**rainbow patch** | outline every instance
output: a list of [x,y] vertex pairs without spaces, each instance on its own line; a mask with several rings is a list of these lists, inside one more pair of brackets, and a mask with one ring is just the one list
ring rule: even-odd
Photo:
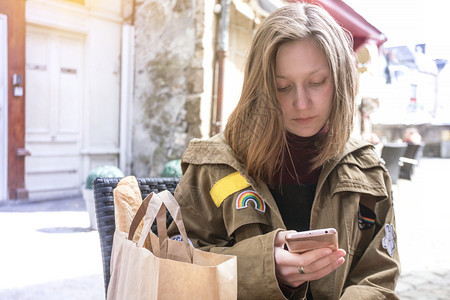
[[254,204],[254,208],[259,211],[264,212],[265,212],[266,208],[266,204],[265,203],[257,193],[251,190],[247,190],[239,194],[236,200],[236,208],[239,209],[247,208],[249,202],[253,202]]
[[366,222],[370,224],[374,224],[375,223],[375,219],[373,218],[372,218],[361,216],[362,219]]

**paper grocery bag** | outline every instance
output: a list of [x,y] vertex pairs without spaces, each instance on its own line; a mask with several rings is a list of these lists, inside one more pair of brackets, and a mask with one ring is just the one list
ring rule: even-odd
[[[113,246],[111,256],[111,275],[107,293],[107,299],[171,299],[237,299],[237,260],[235,256],[224,255],[201,251],[190,246],[182,220],[181,213],[178,203],[167,190],[157,194],[153,193],[146,197],[136,214],[130,227],[129,234],[116,230],[113,239]],[[171,240],[167,237],[166,222],[166,208],[172,216],[184,241]],[[144,216],[144,224],[138,243],[132,241],[135,230]],[[151,227],[156,217],[157,222],[158,236],[151,232]],[[143,247],[144,242],[150,234],[150,250]]]

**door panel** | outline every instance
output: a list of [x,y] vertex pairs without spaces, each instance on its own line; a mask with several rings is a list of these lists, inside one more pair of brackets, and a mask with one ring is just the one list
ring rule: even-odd
[[26,111],[26,148],[32,153],[26,160],[26,171],[25,182],[31,198],[36,199],[65,197],[78,194],[81,183],[81,141],[82,127],[81,112],[83,100],[83,69],[84,36],[70,33],[29,26],[27,30],[27,93],[28,97]]
[[29,80],[26,87],[27,98],[26,109],[26,130],[27,134],[50,134],[51,109],[50,94],[50,82],[51,78],[47,62],[51,53],[50,49],[48,49],[50,46],[49,38],[45,34],[33,33],[29,33],[27,36],[26,61],[26,75]]
[[59,108],[58,112],[59,130],[59,134],[80,134],[80,123],[81,93],[79,80],[80,76],[81,59],[80,54],[81,51],[79,42],[80,41],[61,37],[61,56],[60,60],[61,62],[59,71],[60,85],[59,98],[60,102],[58,106]]

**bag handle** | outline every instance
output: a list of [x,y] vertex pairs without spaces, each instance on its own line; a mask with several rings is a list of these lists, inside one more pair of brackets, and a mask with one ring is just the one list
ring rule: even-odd
[[[166,207],[172,217],[182,237],[182,241],[185,247],[187,253],[192,263],[193,253],[191,246],[189,244],[187,235],[181,214],[181,210],[177,201],[169,191],[166,190],[153,195],[152,199],[159,199],[158,203],[160,207],[156,217],[157,219],[160,255],[161,258],[166,258],[168,247],[168,240],[166,224]],[[149,204],[144,220],[144,224],[141,236],[138,243],[139,248],[143,245],[147,235],[150,233],[151,227],[155,219],[152,209],[149,215]],[[152,245],[152,249],[155,249],[154,245]]]
[[[186,245],[190,245],[189,244],[186,231],[183,220],[181,214],[181,210],[179,204],[173,196],[169,191],[166,190],[158,193],[158,195],[167,209],[171,215]],[[160,217],[161,226],[158,225],[158,236],[162,236],[168,238],[167,234],[166,221],[166,215],[164,209],[164,215],[162,219]]]
[[[193,252],[188,240],[184,224],[182,220],[181,211],[178,203],[170,192],[166,190],[156,194],[152,192],[144,200],[136,213],[130,226],[128,237],[131,241],[140,222],[144,217],[144,224],[138,244],[138,247],[142,247],[146,238],[151,230],[151,226],[156,218],[157,222],[159,242],[159,252],[163,254],[158,256],[165,258],[167,251],[168,240],[166,224],[166,207],[171,215],[181,235],[188,255],[192,263]],[[154,245],[151,245],[152,249],[156,250]]]
[[[137,229],[140,223],[144,217],[148,208],[149,203],[153,194],[153,192],[147,196],[143,201],[137,211],[131,223],[128,235],[128,239],[131,240],[133,239],[135,232]],[[160,202],[159,206],[153,208],[154,211],[159,211],[159,209],[161,204]],[[154,204],[158,205],[158,203],[154,202]]]

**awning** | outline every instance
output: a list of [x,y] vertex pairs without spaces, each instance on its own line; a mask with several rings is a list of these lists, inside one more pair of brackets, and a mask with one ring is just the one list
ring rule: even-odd
[[379,47],[387,41],[387,37],[379,30],[371,24],[344,2],[340,0],[297,0],[300,2],[306,2],[320,5],[329,12],[338,23],[352,34],[354,42],[353,48],[356,53],[357,49],[370,41],[375,43]]

